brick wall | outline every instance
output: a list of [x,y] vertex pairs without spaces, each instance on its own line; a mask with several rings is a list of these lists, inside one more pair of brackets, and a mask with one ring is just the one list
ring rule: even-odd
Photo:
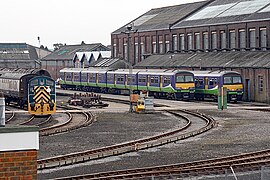
[[37,151],[35,150],[27,150],[29,151],[24,151],[4,152],[0,152],[0,180],[4,180],[9,179],[14,180],[27,179],[37,179]]

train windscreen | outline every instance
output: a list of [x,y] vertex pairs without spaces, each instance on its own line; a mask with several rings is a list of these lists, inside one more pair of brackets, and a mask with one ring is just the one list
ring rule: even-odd
[[176,78],[176,83],[189,83],[194,82],[194,77],[191,75],[177,75]]
[[225,76],[224,79],[224,84],[241,84],[242,82],[241,76]]

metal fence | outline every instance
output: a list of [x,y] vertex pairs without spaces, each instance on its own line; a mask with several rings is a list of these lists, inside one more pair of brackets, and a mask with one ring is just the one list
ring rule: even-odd
[[263,166],[259,169],[261,170],[253,171],[248,171],[238,172],[233,169],[233,168],[225,170],[223,173],[218,174],[198,175],[191,176],[190,174],[183,174],[179,175],[173,174],[160,177],[153,177],[148,179],[151,180],[159,180],[163,179],[182,180],[270,180],[270,166]]

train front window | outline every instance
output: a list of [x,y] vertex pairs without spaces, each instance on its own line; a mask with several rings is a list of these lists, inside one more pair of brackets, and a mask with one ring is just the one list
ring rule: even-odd
[[185,82],[185,76],[181,75],[178,75],[176,78],[176,83],[181,83]]
[[194,82],[194,80],[193,76],[185,76],[185,82]]
[[176,83],[184,83],[187,82],[185,83],[194,82],[194,80],[193,76],[187,75],[177,75],[176,78]]
[[224,84],[241,84],[242,82],[242,81],[240,76],[225,76],[224,79]]
[[242,83],[241,78],[240,76],[234,76],[233,79],[233,84],[241,84]]

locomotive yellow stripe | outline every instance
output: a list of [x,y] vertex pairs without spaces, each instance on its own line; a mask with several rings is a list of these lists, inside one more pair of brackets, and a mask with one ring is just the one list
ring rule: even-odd
[[47,96],[43,93],[42,93],[36,98],[34,98],[35,102],[40,103],[43,99],[45,102],[49,102],[50,98],[50,97]]
[[49,86],[45,87],[46,86],[36,86],[35,88],[34,86],[35,94],[33,98],[34,99],[36,103],[41,103],[42,101],[49,102],[50,98],[50,92],[47,92],[47,88],[49,88]]
[[42,91],[38,91],[34,96],[33,99],[35,99],[39,97],[41,95],[39,94],[44,94],[44,95],[48,97],[46,98],[50,98],[50,94],[45,90],[40,90]]

